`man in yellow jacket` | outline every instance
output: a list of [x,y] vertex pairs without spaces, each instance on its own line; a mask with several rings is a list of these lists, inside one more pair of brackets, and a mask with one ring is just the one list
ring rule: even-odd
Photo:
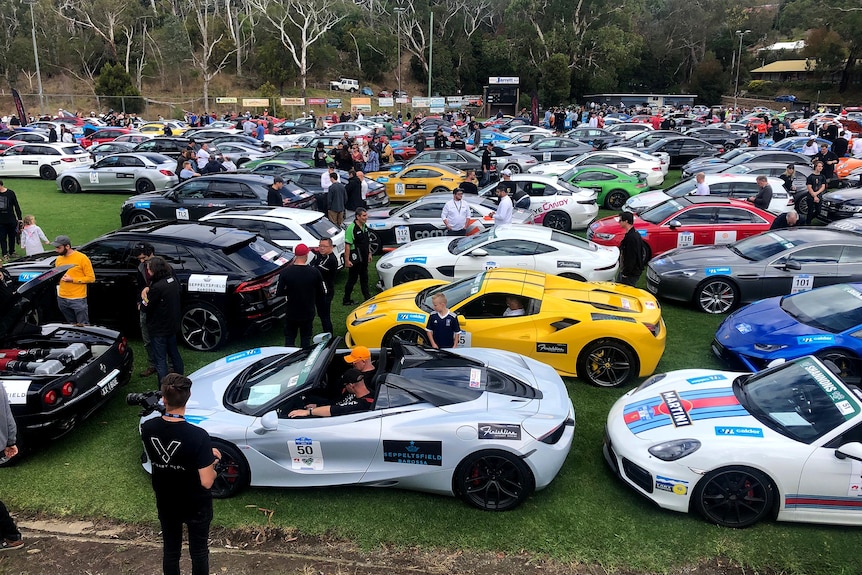
[[95,283],[95,274],[89,258],[84,254],[72,248],[70,238],[64,235],[59,235],[52,243],[58,256],[55,261],[55,266],[73,265],[62,278],[58,286],[58,306],[65,319],[69,323],[84,325],[89,324],[87,297],[87,284]]

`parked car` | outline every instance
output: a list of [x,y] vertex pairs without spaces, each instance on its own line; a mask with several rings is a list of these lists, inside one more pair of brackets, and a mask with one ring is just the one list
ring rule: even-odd
[[136,143],[124,141],[122,142],[113,141],[92,146],[88,151],[94,163],[97,162],[106,157],[113,154],[132,151],[136,144]]
[[[5,265],[0,272],[0,383],[4,386],[17,427],[17,444],[22,453],[52,441],[71,431],[119,392],[130,379],[133,363],[133,352],[122,333],[102,327],[71,325],[60,323],[32,323],[35,318],[45,319],[38,313],[39,303],[46,299],[56,301],[56,286],[71,264],[33,274],[27,281],[13,282],[14,272]],[[18,458],[8,459],[0,451],[0,467],[15,462]]]
[[89,153],[78,145],[70,143],[21,143],[10,147],[0,153],[0,177],[36,177],[48,180],[53,180],[60,174],[76,166],[87,166],[93,163]]
[[58,189],[66,193],[77,193],[83,191],[119,191],[133,193],[143,193],[170,188],[178,183],[178,177],[173,171],[176,167],[176,161],[166,156],[154,153],[121,153],[108,156],[90,166],[75,167],[60,174],[56,180]]
[[[285,180],[289,180],[315,196],[317,204],[317,210],[326,213],[328,206],[328,195],[323,192],[321,176],[325,170],[321,168],[305,167],[292,169],[282,174]],[[376,209],[390,205],[390,200],[384,185],[367,177],[365,181],[368,187],[368,193],[365,199],[368,209]],[[336,170],[339,176],[339,181],[346,184],[350,175],[344,170]]]
[[[191,222],[162,221],[141,223],[105,234],[76,249],[88,256],[93,266],[97,281],[88,287],[89,316],[93,324],[123,327],[129,334],[139,330],[137,299],[140,294],[136,278],[138,263],[134,250],[143,242],[149,243],[172,267],[182,287],[180,338],[185,345],[198,351],[211,351],[223,345],[231,336],[237,337],[269,328],[285,314],[284,298],[275,297],[280,270],[292,259],[290,254],[249,232],[214,223],[202,224]],[[53,251],[26,257],[5,264],[4,268],[16,287],[53,268],[56,255]],[[39,317],[54,318],[59,316],[55,296],[41,301]]]
[[[649,154],[664,153],[668,154],[669,158],[669,168],[675,168],[680,167],[687,162],[695,158],[706,157],[710,157],[721,153],[722,149],[700,139],[684,136],[677,136],[661,139],[645,147],[644,151]],[[625,142],[630,142],[633,140],[628,140]]]

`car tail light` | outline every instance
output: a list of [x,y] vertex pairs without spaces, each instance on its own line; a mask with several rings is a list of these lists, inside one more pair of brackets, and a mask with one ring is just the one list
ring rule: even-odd
[[175,174],[175,173],[169,170],[159,170],[160,173],[164,175],[169,177],[173,177]]
[[77,158],[75,157],[63,157],[62,156],[61,161],[69,163],[76,162],[77,162]]
[[566,427],[569,426],[574,426],[574,421],[570,416],[554,429],[541,437],[537,439],[546,444],[552,445],[557,443],[562,437]]
[[661,171],[661,167],[659,166],[655,166],[650,169],[653,171]]
[[56,405],[58,397],[56,391],[52,389],[45,393],[43,397],[43,401],[48,405]]
[[259,279],[252,280],[240,283],[236,289],[236,293],[246,293],[268,288],[277,281],[277,275],[271,275],[271,276]]
[[125,355],[128,343],[126,338],[122,337],[119,342],[118,345],[118,351],[121,355]]
[[67,381],[62,385],[61,390],[61,395],[64,397],[70,397],[74,394],[75,390],[75,384],[71,381]]
[[661,324],[659,323],[651,324],[653,323],[642,322],[652,334],[652,335],[657,338],[661,330]]

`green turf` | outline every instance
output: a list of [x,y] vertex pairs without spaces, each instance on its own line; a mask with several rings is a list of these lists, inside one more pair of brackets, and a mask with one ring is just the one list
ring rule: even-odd
[[[566,381],[577,412],[575,443],[562,471],[549,488],[532,496],[520,509],[503,514],[475,511],[456,499],[402,491],[365,488],[298,489],[250,489],[234,499],[216,502],[215,524],[234,527],[267,525],[267,518],[259,508],[273,510],[272,525],[295,528],[306,534],[326,534],[353,539],[366,548],[397,545],[529,553],[570,563],[589,563],[608,570],[636,569],[663,572],[675,566],[721,556],[758,570],[805,574],[847,574],[859,572],[855,529],[804,525],[766,523],[740,531],[711,526],[696,517],[659,510],[620,483],[608,470],[601,456],[602,430],[609,407],[624,390],[595,389],[575,379]],[[137,433],[137,410],[117,398],[68,436],[13,467],[0,470],[0,497],[14,510],[38,511],[61,516],[104,517],[129,522],[156,522],[156,513],[148,478],[138,464],[141,448]],[[66,233],[78,244],[117,227],[123,195],[61,194],[52,182],[7,180],[6,184],[18,192],[24,211],[35,215],[48,236]],[[720,319],[667,304],[662,308],[668,328],[668,348],[658,367],[663,371],[681,368],[718,366],[708,347]],[[280,334],[275,331],[231,343],[219,352],[199,353],[182,350],[189,372],[232,351],[281,342]],[[135,377],[124,392],[150,390],[156,379],[143,380],[136,375],[143,366],[141,345],[133,338],[136,359]],[[332,319],[338,332],[343,335],[346,312],[336,295]],[[666,185],[679,178],[675,172]]]

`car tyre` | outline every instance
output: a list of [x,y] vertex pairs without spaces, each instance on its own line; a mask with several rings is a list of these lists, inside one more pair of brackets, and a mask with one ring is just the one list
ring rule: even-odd
[[77,193],[81,191],[81,187],[79,183],[75,178],[71,177],[66,177],[61,180],[61,188],[64,193],[71,193],[69,194]]
[[215,469],[217,474],[211,489],[212,497],[219,499],[228,498],[238,494],[250,484],[250,467],[238,448],[232,445],[218,440],[213,440],[212,445],[220,451],[222,457]]
[[46,165],[42,165],[39,170],[40,178],[47,180],[51,180],[56,179],[57,175],[56,170],[52,166]]
[[144,211],[135,211],[130,214],[127,225],[129,225],[146,222],[153,221],[157,219],[154,215],[148,212]]
[[629,196],[624,190],[618,189],[609,191],[605,198],[605,207],[608,209],[617,211],[621,210],[626,201],[628,200]]
[[822,361],[827,361],[831,362],[837,367],[839,376],[846,384],[859,385],[862,383],[862,374],[859,369],[858,358],[853,354],[846,351],[833,349],[822,350],[815,356]]
[[595,386],[609,388],[625,385],[639,374],[639,363],[636,353],[625,343],[614,339],[604,338],[593,341],[583,348],[577,360],[576,370],[579,378],[584,380]]
[[516,508],[532,494],[535,488],[535,482],[532,472],[520,457],[506,451],[498,450],[483,450],[469,455],[458,465],[453,476],[453,491],[466,503],[481,510],[492,511],[506,511]]
[[389,330],[383,337],[382,344],[385,347],[390,347],[395,339],[400,339],[406,342],[421,345],[428,345],[427,333],[418,327],[405,325],[400,325]]
[[728,312],[734,308],[738,303],[739,299],[739,292],[737,287],[730,279],[723,277],[718,277],[704,282],[696,289],[694,300],[697,307],[700,311],[712,314],[723,314]]
[[724,527],[743,528],[750,526],[765,518],[773,512],[775,496],[775,489],[769,477],[756,469],[740,466],[733,466],[714,470],[709,473],[697,484],[692,500],[697,510],[707,521]]
[[369,231],[368,233],[370,249],[372,255],[379,255],[382,251],[382,244],[380,239],[377,233],[373,231]]
[[442,186],[438,186],[438,187],[433,188],[431,192],[432,194],[437,193],[451,193],[450,190]]
[[136,192],[140,194],[147,193],[155,190],[155,185],[149,180],[144,178],[137,181],[135,185]]
[[514,174],[518,174],[522,172],[522,170],[519,164],[515,163],[511,163],[511,164],[506,165],[504,169],[508,169],[509,170]]
[[182,341],[187,347],[199,351],[211,351],[217,349],[227,341],[228,335],[228,327],[226,318],[220,310],[210,304],[202,302],[193,302],[186,305],[181,315],[180,328]]
[[425,279],[431,279],[431,274],[422,268],[414,266],[408,266],[399,270],[395,275],[393,279],[393,287],[407,282]]
[[567,213],[560,211],[552,211],[545,215],[543,222],[543,226],[566,232],[571,231],[571,218]]

